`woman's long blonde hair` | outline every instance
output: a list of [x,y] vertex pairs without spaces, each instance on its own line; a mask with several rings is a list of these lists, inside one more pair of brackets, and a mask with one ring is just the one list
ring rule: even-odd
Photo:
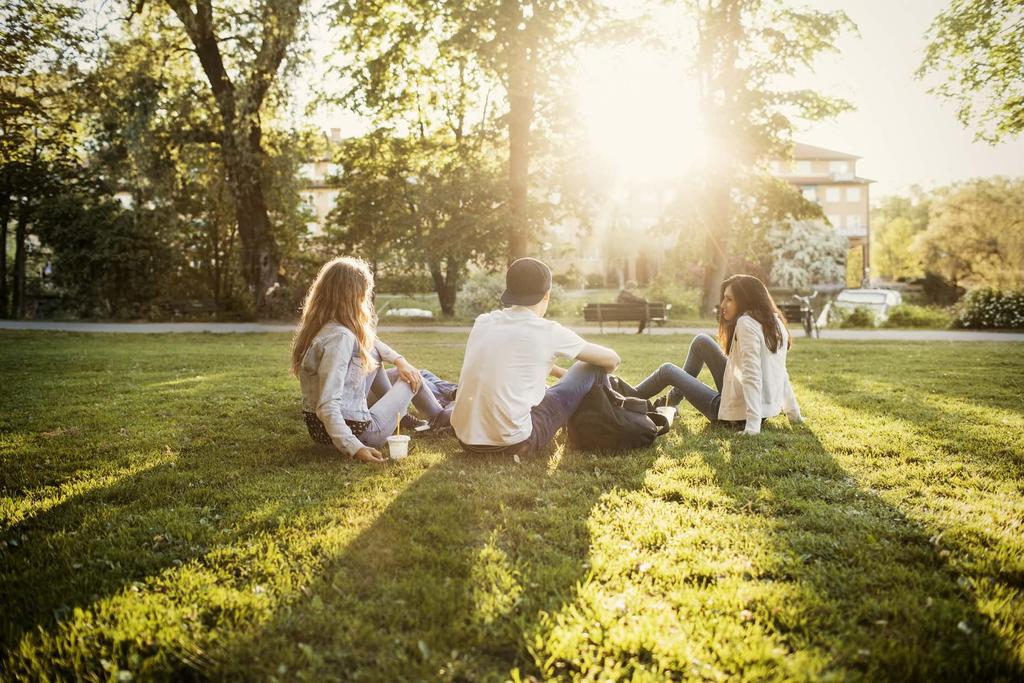
[[368,373],[374,366],[371,355],[375,337],[375,315],[372,302],[374,282],[372,273],[367,263],[361,259],[349,257],[340,257],[328,262],[322,267],[305,298],[301,319],[293,340],[291,371],[298,376],[303,358],[316,336],[326,323],[333,321],[345,326],[355,334],[363,367]]

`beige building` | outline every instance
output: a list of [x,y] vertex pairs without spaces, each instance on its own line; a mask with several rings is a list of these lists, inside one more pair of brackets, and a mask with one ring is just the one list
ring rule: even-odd
[[805,198],[820,205],[829,223],[848,240],[847,263],[847,286],[866,286],[870,279],[870,262],[869,185],[874,181],[857,176],[856,169],[858,156],[796,142],[792,161],[773,161],[771,168],[772,174],[798,187]]
[[298,170],[301,181],[300,199],[304,207],[309,211],[311,218],[307,225],[307,231],[312,237],[323,234],[328,213],[335,207],[339,192],[338,188],[340,181],[341,167],[332,160],[332,152],[342,141],[340,128],[331,128],[329,134],[324,134],[326,154],[321,158],[303,163]]

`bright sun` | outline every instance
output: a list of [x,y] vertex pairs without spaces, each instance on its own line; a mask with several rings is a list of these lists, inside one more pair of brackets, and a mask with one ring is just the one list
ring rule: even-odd
[[650,181],[676,178],[703,163],[706,153],[706,139],[699,124],[696,92],[692,84],[685,78],[678,60],[649,48],[638,46],[592,49],[582,56],[582,67],[576,90],[577,101],[591,147],[624,181]]

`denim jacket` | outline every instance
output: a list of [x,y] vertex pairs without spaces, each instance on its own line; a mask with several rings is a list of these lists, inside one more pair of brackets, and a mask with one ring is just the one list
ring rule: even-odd
[[[315,413],[322,422],[336,449],[353,456],[364,445],[352,432],[346,421],[370,421],[371,417],[366,398],[367,371],[360,357],[357,337],[348,327],[335,322],[328,322],[318,333],[304,355],[299,372],[303,411]],[[381,341],[375,338],[373,355],[379,361],[395,362],[401,356]]]

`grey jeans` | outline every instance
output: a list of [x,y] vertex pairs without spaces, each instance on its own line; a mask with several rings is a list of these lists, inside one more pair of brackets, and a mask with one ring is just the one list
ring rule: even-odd
[[[637,395],[642,398],[652,398],[667,387],[671,387],[668,397],[668,404],[675,407],[685,398],[710,421],[717,421],[724,374],[727,358],[718,344],[713,338],[705,334],[698,334],[692,341],[682,368],[670,363],[665,363],[636,387]],[[706,365],[715,383],[715,390],[696,378]]]
[[368,428],[358,436],[359,440],[370,447],[378,448],[384,444],[388,436],[393,434],[398,422],[407,411],[411,402],[434,426],[443,426],[450,423],[451,407],[442,407],[431,390],[431,386],[427,381],[422,382],[419,390],[414,393],[410,385],[403,381],[392,383],[378,358],[378,368],[367,377],[365,388],[368,398],[378,397],[369,407],[371,419]]

